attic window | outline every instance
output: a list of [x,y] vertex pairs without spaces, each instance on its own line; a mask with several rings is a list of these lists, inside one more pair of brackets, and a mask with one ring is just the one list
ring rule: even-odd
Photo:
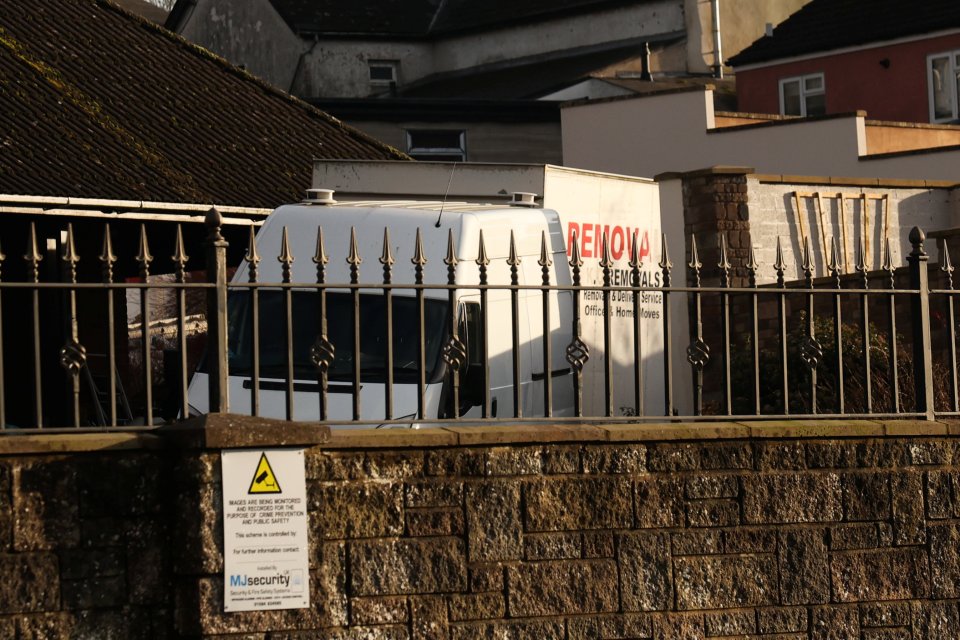
[[825,104],[825,85],[823,73],[817,73],[803,76],[783,79],[779,82],[780,94],[780,109],[781,115],[808,116],[824,115],[826,111]]
[[398,61],[388,60],[372,60],[368,62],[370,83],[376,85],[388,85],[397,81],[397,75]]
[[407,151],[410,156],[418,160],[443,161],[466,161],[465,138],[465,130],[407,130]]
[[930,122],[952,122],[960,118],[960,71],[960,50],[928,56],[927,62],[930,109]]

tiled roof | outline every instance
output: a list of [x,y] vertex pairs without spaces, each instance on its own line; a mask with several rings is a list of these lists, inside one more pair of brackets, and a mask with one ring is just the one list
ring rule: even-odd
[[304,34],[383,36],[424,38],[445,33],[513,24],[522,20],[548,17],[554,15],[590,11],[615,5],[643,3],[650,0],[382,0],[376,2],[352,0],[268,0],[293,31]]
[[920,3],[913,0],[812,0],[776,27],[772,36],[763,36],[727,62],[734,66],[753,64],[806,54],[822,52],[950,29],[960,28],[960,0],[924,0]]
[[122,8],[136,15],[161,25],[164,24],[169,12],[168,10],[161,7],[146,0],[111,0],[116,4]]
[[310,184],[313,159],[402,159],[406,156],[298,100],[293,99],[188,42],[103,0],[32,0],[28,3],[0,0],[0,61],[0,189],[1,193],[230,204],[269,207],[300,198]]

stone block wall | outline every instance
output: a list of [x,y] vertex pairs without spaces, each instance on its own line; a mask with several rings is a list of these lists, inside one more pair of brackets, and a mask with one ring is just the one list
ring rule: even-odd
[[[111,451],[11,452],[16,436],[0,440],[0,638],[236,637],[252,640],[321,638],[387,640],[495,638],[624,639],[948,639],[960,633],[960,425],[921,422],[792,422],[539,427],[531,426],[340,432],[307,452],[310,541],[311,609],[224,614],[219,450],[208,441],[196,448],[143,449],[144,444],[172,444],[166,435],[141,436],[138,447]],[[268,431],[246,446],[270,446]]]
[[[0,551],[0,639],[114,638],[169,637],[172,586],[167,569],[169,556],[162,476],[163,463],[149,440],[132,436],[103,437],[94,435],[34,437],[34,446],[23,447],[26,436],[0,436]],[[9,451],[26,448],[26,452],[17,456]]]

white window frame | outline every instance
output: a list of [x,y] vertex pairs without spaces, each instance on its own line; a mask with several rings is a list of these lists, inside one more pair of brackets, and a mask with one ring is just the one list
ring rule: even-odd
[[[407,152],[409,155],[427,159],[431,156],[447,156],[460,155],[460,161],[466,161],[467,157],[466,140],[466,130],[444,129],[407,129],[406,134]],[[438,133],[459,134],[459,147],[417,147],[413,146],[414,136],[419,133]]]
[[[960,117],[960,94],[956,77],[960,70],[960,64],[957,59],[960,55],[960,49],[951,51],[941,52],[928,55],[926,61],[928,93],[928,104],[929,122],[934,123],[948,123],[957,121]],[[951,78],[949,83],[953,107],[953,112],[951,116],[946,118],[935,118],[933,60],[944,57],[949,58]]]
[[[806,101],[808,96],[823,95],[825,98],[826,88],[824,73],[823,72],[785,78],[779,80],[779,95],[780,115],[787,115],[785,111],[785,104],[784,87],[786,83],[797,82],[799,86],[800,110],[801,110],[800,117],[805,117],[808,115]],[[806,81],[814,78],[819,78],[821,83],[821,89],[814,91],[806,91]]]
[[[399,61],[395,60],[372,59],[367,61],[368,67],[368,78],[371,85],[378,86],[388,86],[398,81]],[[375,79],[370,76],[374,67],[385,68],[391,69],[391,79]]]

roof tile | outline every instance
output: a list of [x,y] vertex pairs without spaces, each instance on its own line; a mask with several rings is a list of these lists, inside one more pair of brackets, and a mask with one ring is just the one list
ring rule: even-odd
[[960,0],[926,0],[919,2],[912,0],[812,0],[777,26],[772,35],[762,37],[728,61],[734,67],[771,61],[789,57],[822,52],[950,29],[960,28]]
[[313,159],[402,159],[404,154],[271,87],[200,48],[103,0],[32,0],[29,6],[0,12],[0,92],[5,107],[0,114],[0,193],[200,202],[270,207],[298,198],[310,183]]

